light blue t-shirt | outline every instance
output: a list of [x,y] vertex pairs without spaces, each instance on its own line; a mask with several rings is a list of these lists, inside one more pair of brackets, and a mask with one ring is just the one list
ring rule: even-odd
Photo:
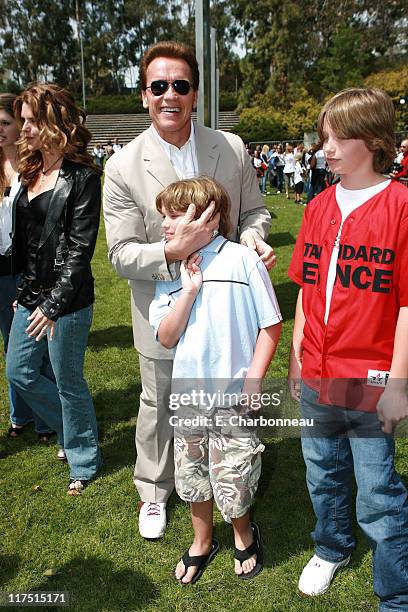
[[[242,245],[231,242],[218,235],[213,241],[201,249],[202,260],[200,266],[203,276],[203,283],[192,308],[186,329],[175,348],[173,371],[173,382],[182,379],[191,379],[193,386],[196,380],[212,392],[221,385],[224,392],[240,392],[248,369],[251,364],[259,330],[277,323],[282,320],[274,290],[267,271],[263,263],[254,251]],[[175,304],[182,289],[181,278],[174,281],[157,282],[155,297],[150,306],[149,319],[156,335],[161,321]]]

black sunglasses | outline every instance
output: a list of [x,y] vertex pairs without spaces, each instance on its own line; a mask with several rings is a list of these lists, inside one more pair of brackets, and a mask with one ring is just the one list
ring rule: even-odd
[[146,87],[146,89],[150,89],[153,95],[160,96],[164,94],[168,89],[170,85],[171,85],[176,93],[182,95],[187,95],[192,87],[192,85],[186,80],[178,79],[172,82],[169,82],[165,80],[158,80],[152,81],[150,86]]

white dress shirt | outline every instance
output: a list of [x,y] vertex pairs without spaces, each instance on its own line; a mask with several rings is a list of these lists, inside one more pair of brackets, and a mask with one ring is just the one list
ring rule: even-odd
[[185,179],[193,178],[198,176],[198,166],[196,146],[193,121],[191,125],[190,135],[188,141],[180,148],[167,142],[161,137],[153,125],[153,131],[174,169],[177,175],[180,180]]

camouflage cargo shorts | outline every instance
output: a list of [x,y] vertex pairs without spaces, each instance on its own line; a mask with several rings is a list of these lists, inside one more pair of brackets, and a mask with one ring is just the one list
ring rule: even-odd
[[188,502],[199,502],[208,501],[213,497],[224,519],[228,522],[233,518],[239,518],[245,515],[250,507],[256,492],[261,471],[261,454],[264,448],[255,431],[245,427],[232,426],[228,424],[232,409],[218,411],[224,420],[225,426],[219,427],[214,425],[214,419],[209,419],[205,426],[176,426],[174,437],[175,479],[176,490],[181,499]]

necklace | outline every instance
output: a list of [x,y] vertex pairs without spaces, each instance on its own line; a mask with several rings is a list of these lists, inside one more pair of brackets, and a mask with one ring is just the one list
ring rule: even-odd
[[57,163],[61,158],[62,160],[63,155],[61,155],[46,169],[45,170],[41,170],[41,174],[39,182],[40,186],[44,183],[46,179],[46,175]]

